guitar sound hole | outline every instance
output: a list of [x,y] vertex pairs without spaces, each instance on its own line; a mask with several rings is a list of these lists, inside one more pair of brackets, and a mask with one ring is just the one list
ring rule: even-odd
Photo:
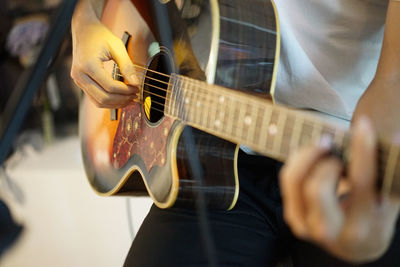
[[166,94],[168,86],[170,71],[172,67],[167,53],[162,51],[156,55],[152,58],[148,68],[144,82],[143,91],[143,106],[147,119],[152,123],[156,123],[161,120],[164,116],[164,109]]

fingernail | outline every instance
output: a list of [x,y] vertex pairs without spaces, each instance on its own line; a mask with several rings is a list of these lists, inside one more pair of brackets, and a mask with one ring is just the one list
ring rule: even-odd
[[364,116],[360,116],[356,122],[355,129],[357,133],[355,134],[360,135],[362,135],[364,138],[365,144],[368,146],[373,146],[375,141],[375,136],[374,138],[373,130],[371,122],[368,117]]
[[327,134],[323,134],[319,140],[317,144],[318,147],[322,149],[327,149],[331,148],[333,143],[332,136]]

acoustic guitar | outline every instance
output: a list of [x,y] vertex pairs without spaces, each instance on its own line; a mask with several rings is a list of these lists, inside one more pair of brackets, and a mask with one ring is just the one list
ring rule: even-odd
[[[84,165],[89,182],[95,191],[101,195],[149,195],[158,207],[167,208],[176,205],[192,205],[197,192],[203,192],[208,207],[219,209],[233,209],[239,194],[239,179],[237,169],[239,143],[262,155],[284,161],[292,151],[300,146],[319,139],[323,135],[331,135],[335,145],[345,162],[348,158],[349,135],[347,128],[315,115],[272,103],[279,55],[279,22],[273,1],[257,0],[204,0],[198,17],[189,21],[192,25],[191,43],[181,29],[183,24],[177,23],[172,26],[180,29],[173,31],[173,50],[160,46],[146,22],[150,16],[143,7],[143,1],[109,0],[103,13],[102,22],[117,36],[121,36],[141,80],[139,97],[126,107],[116,110],[97,108],[87,97],[83,96],[80,109],[80,135]],[[400,192],[400,148],[380,140],[379,145],[379,185],[385,194]],[[203,173],[203,182],[199,185],[187,166],[190,158],[182,140],[182,133],[190,128],[193,131]],[[110,62],[114,79],[122,79],[117,66]]]

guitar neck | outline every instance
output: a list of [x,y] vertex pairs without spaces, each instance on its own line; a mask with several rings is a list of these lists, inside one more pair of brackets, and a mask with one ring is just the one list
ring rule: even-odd
[[[335,147],[346,162],[348,158],[349,133],[346,129],[317,117],[282,106],[274,105],[268,100],[215,85],[210,85],[206,83],[178,75],[172,75],[169,84],[165,106],[165,113],[169,116],[179,119],[186,124],[235,143],[247,146],[259,153],[284,162],[292,151],[307,143],[318,141],[322,136],[327,135],[331,137]],[[385,142],[379,142],[379,174],[383,190],[388,193],[400,194],[400,146],[389,145]]]

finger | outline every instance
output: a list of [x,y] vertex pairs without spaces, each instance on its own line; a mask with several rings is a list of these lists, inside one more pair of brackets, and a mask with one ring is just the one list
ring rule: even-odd
[[305,207],[302,192],[302,188],[304,180],[307,176],[312,167],[318,159],[324,155],[329,150],[328,145],[322,142],[320,146],[318,147],[309,146],[301,149],[293,154],[283,168],[280,174],[280,181],[284,207],[284,216],[286,221],[291,227],[293,232],[300,237],[306,238],[307,230],[305,220]]
[[316,241],[322,243],[329,243],[336,239],[339,235],[343,224],[343,216],[337,196],[336,191],[337,184],[343,169],[342,163],[338,159],[331,157],[319,160],[315,167],[311,171],[309,177],[304,183],[304,188],[303,190],[307,213],[306,216],[307,229],[310,236]]
[[107,92],[93,80],[85,74],[80,74],[78,79],[74,80],[78,85],[93,101],[97,107],[102,108],[119,108],[123,107],[132,102],[132,97],[124,95],[116,94],[111,94]]
[[127,81],[130,84],[134,86],[139,86],[140,82],[140,80],[137,74],[135,67],[132,62],[122,41],[117,38],[112,42],[112,43],[110,47],[110,52],[112,57],[115,61],[119,67],[121,73]]
[[377,161],[376,156],[376,140],[372,125],[368,118],[364,117],[360,117],[355,123],[354,132],[351,141],[351,156],[349,170],[349,178],[352,185],[353,192],[352,192],[354,201],[353,208],[357,210],[362,211],[360,208],[369,204],[375,200],[375,192]]
[[93,60],[85,64],[83,71],[107,92],[112,94],[133,95],[138,91],[137,87],[130,86],[120,81],[114,80],[111,76],[104,68],[100,60]]

